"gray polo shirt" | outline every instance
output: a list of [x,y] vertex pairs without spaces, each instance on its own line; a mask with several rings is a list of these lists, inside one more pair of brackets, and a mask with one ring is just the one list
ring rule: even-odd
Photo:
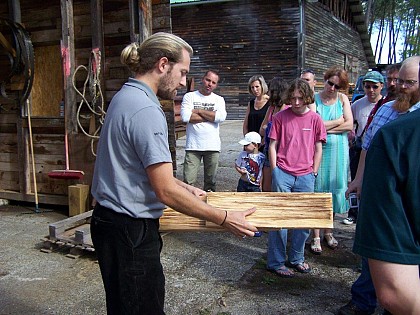
[[92,185],[92,196],[103,206],[109,208],[119,213],[123,213],[135,218],[159,218],[162,214],[165,207],[157,198],[151,186],[146,171],[147,167],[154,164],[164,162],[172,163],[168,142],[168,130],[165,115],[155,94],[148,86],[137,80],[130,78],[113,98],[107,111],[106,117],[101,132],[99,141]]

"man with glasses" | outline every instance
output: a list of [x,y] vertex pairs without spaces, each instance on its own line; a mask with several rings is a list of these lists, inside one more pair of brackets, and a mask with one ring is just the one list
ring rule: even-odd
[[[397,95],[397,88],[398,72],[400,71],[401,63],[396,63],[386,67],[386,79],[387,95],[379,100],[373,108],[370,113],[365,126],[362,130],[367,130],[373,118],[378,110],[382,105],[395,99]],[[353,159],[352,155],[356,154],[353,146],[350,150],[350,165],[351,179],[353,180],[356,174],[357,168],[359,161],[360,157],[360,153],[359,151],[357,159]],[[358,208],[351,208],[348,213],[348,217],[343,220],[343,224],[352,224],[356,222],[357,216]]]
[[[355,178],[356,173],[361,151],[361,145],[369,115],[373,108],[379,101],[383,102],[383,97],[381,94],[384,84],[384,78],[382,74],[376,71],[368,71],[364,77],[363,81],[363,85],[365,93],[365,96],[353,103],[351,107],[354,123],[354,139],[349,149],[351,180]],[[343,224],[350,225],[356,222],[358,213],[358,207],[351,207],[348,213],[348,217],[343,220]]]
[[[397,85],[397,94],[396,99],[381,106],[373,118],[371,123],[367,129],[363,142],[361,155],[355,179],[350,183],[346,195],[352,192],[356,192],[359,198],[361,193],[365,165],[366,153],[376,132],[385,124],[398,118],[407,113],[412,112],[420,108],[419,69],[420,56],[412,56],[404,61],[399,72],[399,77],[396,81]],[[369,268],[368,259],[363,257],[366,252],[361,250],[359,246],[354,251],[362,255],[362,268],[360,276],[354,283],[351,288],[352,300],[338,311],[338,315],[349,315],[353,314],[364,315],[374,314],[377,304],[376,294]],[[365,235],[367,236],[370,231],[359,231],[359,239]],[[384,314],[390,314],[386,310]]]

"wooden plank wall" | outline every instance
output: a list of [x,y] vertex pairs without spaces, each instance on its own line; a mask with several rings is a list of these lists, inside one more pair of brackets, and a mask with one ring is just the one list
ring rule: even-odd
[[0,115],[0,180],[2,189],[19,190],[19,179],[18,148],[16,133],[16,113],[7,114],[3,112]]
[[[40,203],[67,204],[68,186],[79,183],[91,185],[95,158],[91,152],[91,143],[89,138],[79,131],[69,135],[70,169],[82,170],[86,173],[82,181],[50,179],[47,174],[52,170],[65,169],[64,127],[64,119],[58,117],[59,102],[55,102],[58,96],[61,100],[63,89],[62,67],[60,55],[52,60],[51,49],[57,48],[59,53],[62,36],[61,0],[34,1],[30,0],[20,0],[21,11],[22,15],[21,20],[30,34],[36,52],[35,57],[37,76],[34,88],[33,111],[35,115],[32,119],[36,175]],[[18,200],[33,200],[33,185],[30,166],[31,161],[27,141],[28,127],[27,118],[19,118],[20,108],[8,105],[8,115],[4,115],[3,106],[0,112],[1,119],[0,124],[0,197]],[[110,100],[131,74],[127,68],[120,63],[120,53],[125,46],[130,43],[130,23],[129,0],[103,0],[103,36],[105,49],[101,53],[103,64],[103,78],[105,109]],[[73,6],[75,68],[88,65],[92,50],[92,1],[80,0],[72,0]],[[157,31],[171,31],[170,10],[169,0],[153,0],[153,14],[157,15],[152,21]],[[80,70],[75,77],[76,86],[81,92],[86,76],[86,71]],[[84,127],[89,127],[89,111],[84,106],[81,110],[81,122]],[[0,1],[0,17],[9,17],[7,1]],[[171,133],[170,139],[172,155],[175,156],[175,134]],[[169,106],[167,116],[173,130],[173,108]],[[18,145],[21,136],[25,136],[23,152],[19,152]],[[81,96],[77,96],[72,111],[75,112],[81,100]],[[150,0],[141,0],[138,5],[145,9]],[[58,75],[53,78],[44,75],[49,71]],[[23,155],[27,159],[21,163]],[[152,16],[149,11],[144,14]],[[90,95],[85,96],[90,100]]]
[[267,81],[278,75],[288,79],[294,78],[297,74],[297,34],[299,27],[299,10],[298,1],[244,0],[240,1],[218,2],[215,3],[181,6],[171,6],[173,33],[180,36],[190,43],[194,50],[194,55],[192,59],[190,75],[195,78],[195,87],[199,86],[202,76],[207,69],[212,68],[219,70],[221,79],[217,93],[225,97],[228,113],[228,119],[242,119],[250,97],[247,86],[249,78],[256,74],[262,74]]
[[[203,73],[210,67],[220,70],[221,82],[217,92],[226,98],[228,119],[242,119],[245,113],[246,105],[250,98],[247,89],[248,78],[255,74],[263,74],[267,82],[277,75],[291,80],[299,75],[298,62],[299,1],[246,0],[179,6],[172,6],[172,18],[173,32],[187,40],[193,46],[195,55],[192,60],[191,71],[197,86]],[[367,71],[368,66],[359,33],[355,30],[349,6],[349,1],[326,0],[315,3],[303,2],[305,7],[305,50],[306,60],[304,66],[312,68],[317,72],[320,82],[326,69],[333,65],[339,65],[346,68],[350,75],[350,82],[354,82],[358,75]]]
[[306,49],[306,62],[304,67],[313,68],[317,74],[318,81],[322,81],[323,73],[330,67],[336,65],[342,66],[348,71],[350,82],[356,82],[358,75],[366,72],[369,68],[359,33],[345,23],[339,21],[331,17],[330,7],[320,3],[307,3],[305,7]]

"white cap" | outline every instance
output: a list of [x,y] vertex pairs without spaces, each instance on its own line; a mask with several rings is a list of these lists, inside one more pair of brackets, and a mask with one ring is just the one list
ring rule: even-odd
[[256,132],[250,132],[245,135],[245,137],[240,142],[239,140],[239,144],[244,145],[244,146],[249,144],[252,143],[257,143],[257,144],[261,143],[261,135]]

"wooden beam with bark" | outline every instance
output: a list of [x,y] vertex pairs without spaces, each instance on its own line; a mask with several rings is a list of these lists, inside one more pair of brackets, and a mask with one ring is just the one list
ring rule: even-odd
[[[233,211],[239,211],[249,209],[255,207],[258,211],[247,217],[248,221],[264,231],[285,228],[333,228],[332,195],[329,193],[290,193],[268,192],[242,193],[244,192],[214,192],[207,195],[207,203],[222,210]],[[220,230],[224,228],[207,221],[187,216],[170,208],[167,208],[160,220],[160,231],[187,231]]]

